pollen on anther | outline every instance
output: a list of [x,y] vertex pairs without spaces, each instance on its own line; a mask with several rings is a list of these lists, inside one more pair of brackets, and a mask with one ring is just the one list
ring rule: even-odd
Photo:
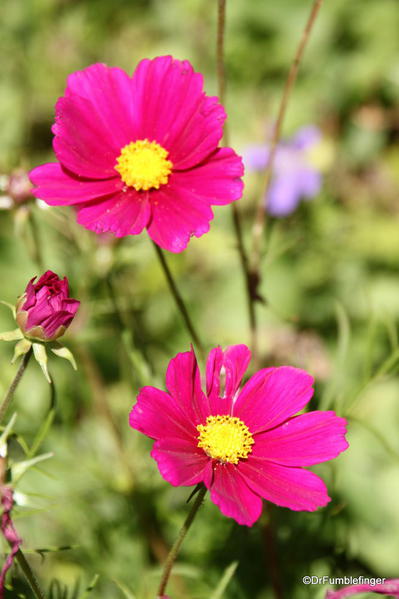
[[254,440],[252,435],[245,423],[238,418],[227,415],[208,416],[205,425],[198,425],[197,429],[199,433],[198,440],[198,447],[202,448],[210,457],[221,462],[237,464],[240,459],[246,459],[249,453],[251,453]]
[[169,176],[172,171],[173,163],[168,159],[168,151],[156,142],[145,139],[129,143],[121,149],[121,152],[116,161],[115,169],[120,175],[122,180],[128,187],[132,187],[139,191],[147,191],[151,189],[159,189],[161,185],[168,183]]

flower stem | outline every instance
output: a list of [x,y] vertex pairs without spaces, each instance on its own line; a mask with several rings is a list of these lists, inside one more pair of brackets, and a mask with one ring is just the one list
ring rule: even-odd
[[[279,107],[276,123],[273,129],[273,135],[270,146],[270,151],[265,173],[265,189],[259,200],[256,212],[252,233],[252,244],[250,260],[250,269],[251,279],[253,283],[252,296],[252,301],[254,302],[259,299],[258,288],[261,281],[260,266],[261,260],[263,233],[266,220],[266,212],[265,201],[271,184],[273,168],[277,147],[281,137],[282,127],[293,86],[295,82],[301,61],[306,47],[310,37],[311,32],[323,0],[314,0],[311,10],[299,43],[285,83]],[[256,346],[256,329],[255,331],[255,348]]]
[[[223,106],[225,99],[225,75],[224,52],[224,37],[225,31],[226,9],[226,0],[218,0],[217,30],[216,51],[216,66],[217,74],[218,96],[221,103]],[[227,130],[225,125],[224,128],[224,135],[223,139],[227,145]]]
[[32,238],[33,244],[32,259],[40,271],[40,272],[44,272],[44,264],[42,254],[41,245],[38,226],[35,216],[32,210],[30,210],[28,216],[28,220],[31,231]]
[[157,598],[160,599],[164,595],[166,588],[174,563],[187,533],[204,499],[207,489],[203,484],[197,494],[196,498],[175,542],[170,551],[166,560],[161,580],[158,591]]
[[263,527],[263,531],[265,550],[267,561],[267,569],[269,572],[273,593],[275,599],[283,599],[283,592],[279,574],[279,569],[278,558],[276,548],[276,544],[275,533],[273,523],[273,516],[271,508],[267,509],[268,521]]
[[[232,216],[237,245],[237,249],[240,257],[241,267],[244,276],[246,291],[251,340],[253,339],[256,328],[256,318],[254,302],[252,300],[252,282],[247,251],[244,244],[240,214],[236,203],[234,201],[231,205]],[[224,48],[226,13],[226,0],[218,0],[217,27],[216,56],[216,63],[218,90],[218,96],[222,105],[224,105],[226,92],[225,71]],[[228,127],[225,123],[224,128],[223,141],[225,145],[229,145]]]
[[153,242],[153,244],[171,292],[178,308],[181,314],[187,329],[189,332],[194,343],[198,348],[203,357],[204,355],[204,348],[196,331],[189,315],[188,311],[177,287],[162,250],[158,245]]
[[25,557],[21,549],[19,549],[15,555],[16,560],[17,560],[19,565],[31,587],[31,588],[36,599],[46,599],[33,572],[30,567],[28,562]]
[[32,353],[32,348],[30,348],[27,353],[25,353],[19,367],[17,372],[0,406],[0,425],[2,421],[10,404],[16,389],[23,375],[31,357]]

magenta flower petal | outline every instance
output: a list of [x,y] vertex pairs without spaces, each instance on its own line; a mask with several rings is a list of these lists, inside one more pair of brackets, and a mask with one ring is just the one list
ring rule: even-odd
[[70,75],[64,96],[57,101],[53,147],[60,164],[58,168],[53,164],[36,168],[31,173],[35,195],[51,205],[76,205],[78,209],[78,222],[95,233],[111,232],[117,236],[137,235],[146,227],[151,238],[160,246],[173,252],[183,252],[192,235],[199,237],[208,232],[213,215],[211,206],[227,204],[241,198],[243,167],[241,159],[232,149],[218,147],[226,114],[216,98],[205,96],[202,75],[195,73],[190,63],[166,56],[140,62],[132,78],[119,69],[97,64]]
[[210,156],[207,161],[189,170],[179,171],[173,185],[183,190],[189,189],[193,196],[197,197],[201,200],[213,205],[224,205],[240,198],[243,190],[243,183],[241,179],[244,173],[244,167],[241,159],[231,148],[220,148]]
[[316,411],[303,414],[286,421],[272,430],[257,435],[253,453],[258,458],[276,462],[286,466],[309,466],[335,458],[349,446],[345,438],[346,428],[346,420],[336,416],[333,411],[321,412]]
[[224,353],[221,347],[217,346],[211,350],[208,356],[206,366],[206,392],[209,398],[215,397],[219,397],[220,393],[220,372],[222,367],[223,361]]
[[152,449],[151,456],[156,460],[160,472],[164,479],[174,486],[188,486],[197,484],[206,478],[206,470],[211,468],[210,463],[203,451],[196,446],[192,439],[189,441],[178,438],[164,438],[157,441]]
[[73,172],[76,176],[94,179],[105,179],[116,176],[114,167],[120,150],[118,147],[113,147],[105,129],[100,122],[93,118],[92,104],[84,98],[76,95],[62,97],[56,103],[56,123],[53,129],[55,136],[53,142],[54,151],[62,166]]
[[170,437],[182,439],[192,439],[196,433],[195,427],[179,404],[166,392],[153,387],[148,386],[141,389],[137,399],[137,401],[130,414],[129,425],[155,440]]
[[141,137],[155,140],[169,151],[171,159],[177,170],[187,169],[198,164],[214,151],[223,134],[222,128],[226,115],[217,98],[206,96],[203,91],[203,76],[195,72],[189,62],[176,60],[171,56],[164,56],[151,60],[145,59],[140,62],[133,76],[132,85],[132,96],[137,99],[136,117]]
[[131,100],[132,94],[132,81],[128,74],[120,68],[108,66],[100,63],[96,63],[82,70],[69,75],[65,95],[72,98],[79,96],[89,101],[94,119],[100,123],[109,143],[114,149],[118,150],[137,136],[137,121],[134,104]]
[[113,194],[122,189],[122,181],[117,177],[109,179],[92,180],[80,178],[65,169],[58,163],[48,163],[33,169],[30,173],[30,178],[35,187],[34,192],[36,197],[40,198],[50,205],[72,205],[88,201]]
[[73,320],[75,314],[67,311],[59,311],[41,319],[41,325],[45,332],[46,336],[50,337],[50,338],[54,336],[59,328],[63,327],[67,328]]
[[[213,349],[209,355],[206,368],[206,385],[212,414],[217,414],[230,413],[232,404],[232,399],[235,395],[238,389],[250,361],[251,353],[245,345],[236,345],[228,347],[223,353],[220,347]],[[221,386],[221,371],[223,368],[223,383]]]
[[201,388],[200,373],[194,351],[191,348],[191,351],[177,354],[177,356],[170,361],[166,374],[166,385],[170,393],[187,417],[195,426],[205,420],[210,412],[208,401]]
[[260,371],[250,379],[240,393],[239,388],[250,359],[249,349],[243,345],[234,345],[223,351],[219,346],[210,351],[206,368],[206,394],[202,391],[199,368],[193,351],[178,354],[169,364],[165,380],[170,394],[148,387],[142,390],[130,418],[130,425],[156,440],[151,455],[157,462],[161,475],[173,485],[191,485],[203,482],[210,491],[210,498],[226,516],[234,518],[238,523],[250,526],[261,516],[262,498],[293,510],[313,511],[326,505],[330,499],[323,481],[311,472],[301,467],[332,459],[348,447],[344,437],[346,422],[331,412],[314,412],[293,417],[312,397],[312,377],[304,371],[289,367],[271,368]]
[[213,154],[206,163],[187,171],[174,173],[170,178],[169,184],[151,194],[152,217],[148,229],[149,235],[160,246],[172,252],[180,252],[185,248],[193,235],[199,237],[209,231],[209,221],[213,219],[213,213],[210,206],[229,203],[239,198],[242,193],[243,184],[239,177],[244,173],[240,158],[231,150],[227,148],[222,148]]
[[109,197],[82,204],[77,205],[78,214],[77,221],[88,229],[98,233],[111,232],[117,237],[122,237],[131,234],[139,234],[148,223],[151,213],[149,204],[145,195],[141,196],[134,190],[129,190],[125,192],[121,191]]
[[230,517],[240,524],[250,526],[260,517],[262,509],[262,502],[258,494],[252,491],[241,476],[237,475],[236,468],[231,464],[219,464],[214,469],[212,479],[205,479],[205,483],[210,491],[210,496],[213,503],[218,506],[220,510],[225,516]]
[[238,470],[244,477],[246,482],[253,492],[270,501],[280,506],[289,508],[296,511],[314,511],[324,506],[330,501],[325,484],[320,478],[313,473],[301,468],[286,467],[252,456],[246,461],[242,461],[238,466]]
[[327,590],[326,599],[343,599],[360,593],[371,592],[392,597],[399,597],[399,579],[391,579],[379,584],[360,584],[348,586],[336,591]]
[[209,231],[210,226],[209,222],[213,219],[213,213],[208,203],[201,201],[188,190],[184,190],[175,186],[172,183],[164,188],[156,191],[152,194],[151,201],[152,216],[148,228],[148,232],[152,240],[161,247],[175,253],[179,253],[185,249],[192,235],[199,237]]
[[303,408],[309,401],[313,394],[313,378],[303,370],[287,366],[276,368],[270,368],[261,370],[248,380],[239,395],[233,409],[234,416],[241,418],[251,430],[252,434],[270,429],[280,424]]

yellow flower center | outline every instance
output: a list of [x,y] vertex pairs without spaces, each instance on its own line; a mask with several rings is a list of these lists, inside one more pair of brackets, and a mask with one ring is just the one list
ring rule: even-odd
[[142,190],[146,191],[152,188],[159,189],[160,186],[167,183],[173,166],[171,161],[167,160],[168,151],[156,142],[145,139],[132,142],[123,147],[117,161],[115,168],[118,172],[126,185],[133,187],[138,191]]
[[239,418],[226,415],[208,416],[205,425],[198,425],[197,429],[200,433],[198,439],[198,447],[203,448],[206,453],[212,458],[224,462],[236,464],[240,461],[238,460],[247,458],[248,454],[252,452],[252,445],[255,443],[253,437],[247,426]]

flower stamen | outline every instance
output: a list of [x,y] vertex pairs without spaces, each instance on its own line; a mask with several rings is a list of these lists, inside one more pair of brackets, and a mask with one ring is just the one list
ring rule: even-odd
[[171,161],[167,159],[169,152],[156,142],[145,139],[132,142],[123,147],[117,161],[115,167],[124,183],[129,187],[133,187],[138,191],[146,191],[152,188],[159,189],[160,186],[167,183],[172,170],[173,165]]
[[254,441],[253,437],[247,426],[239,418],[226,415],[208,416],[205,425],[199,425],[196,427],[199,432],[198,441],[198,447],[204,449],[208,456],[225,463],[237,464],[240,459],[246,459],[251,452]]

